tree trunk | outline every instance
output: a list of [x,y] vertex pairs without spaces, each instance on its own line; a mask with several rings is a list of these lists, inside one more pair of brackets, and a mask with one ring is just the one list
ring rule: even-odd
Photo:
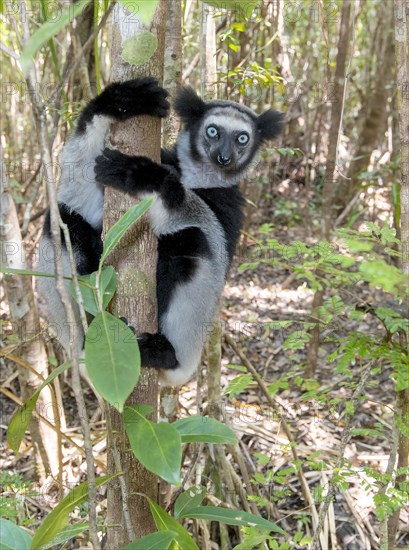
[[[119,470],[125,472],[126,491],[122,490],[118,481],[112,482],[108,489],[107,525],[111,526],[108,532],[108,549],[118,549],[134,537],[138,538],[156,530],[146,498],[140,493],[158,501],[158,478],[143,467],[129,450],[129,444],[125,433],[122,415],[110,406],[107,412],[108,436],[108,469],[110,473]],[[129,230],[110,259],[118,274],[118,287],[111,309],[114,313],[125,316],[138,332],[157,332],[157,310],[155,286],[157,255],[157,244],[146,217]],[[136,20],[135,14],[128,14],[121,4],[116,5],[113,14],[114,24],[113,28],[111,81],[123,81],[140,76],[152,75],[162,81],[167,0],[161,0],[157,8],[150,31],[157,34],[158,46],[153,56],[143,65],[131,65],[122,59],[123,42],[147,30],[140,21]],[[147,116],[141,116],[114,126],[111,133],[111,143],[124,153],[147,156],[160,162],[160,139],[161,127],[159,119]],[[157,419],[158,388],[156,371],[152,369],[142,369],[140,381],[128,400],[128,404],[143,403],[155,407],[151,420]],[[130,197],[112,189],[105,189],[104,232],[135,203]]]
[[[181,4],[180,0],[168,0],[168,16],[165,39],[164,66],[163,86],[169,92],[171,101],[174,99],[177,92],[181,85],[182,79],[182,67]],[[163,387],[160,393],[160,409],[159,413],[160,419],[170,423],[177,419],[179,404],[179,388],[175,387]],[[179,131],[180,123],[176,114],[173,110],[169,117],[164,121],[163,130],[163,147],[171,147],[175,142]],[[160,503],[164,508],[168,507],[171,501],[172,492],[171,487],[166,481],[161,480],[160,485]]]
[[[31,277],[20,275],[4,275],[3,281],[13,327],[13,332],[20,338],[19,357],[22,363],[18,366],[21,397],[24,402],[29,399],[48,375],[48,361],[41,335],[40,323],[33,292]],[[5,168],[2,164],[0,168],[2,172],[1,193],[0,230],[2,255],[1,261],[7,267],[17,269],[27,269],[24,245],[21,236],[16,209],[12,196],[4,188]],[[56,432],[33,416],[29,426],[40,480],[44,482],[47,476],[58,477],[62,488],[62,474],[59,470],[59,464],[62,464],[61,445]],[[36,410],[51,422],[58,422],[58,410],[55,397],[47,386],[41,392],[36,405]],[[24,363],[30,366],[32,370],[23,367]]]
[[[401,224],[402,270],[409,278],[409,13],[406,2],[402,0],[395,0],[395,29],[397,73],[401,152],[401,188],[400,192],[401,202]],[[407,388],[398,393],[397,399],[396,414],[399,418],[398,426],[409,425],[409,389]],[[401,426],[399,430],[399,439],[397,467],[403,469],[409,467],[409,437]],[[395,544],[396,533],[398,528],[400,513],[400,509],[388,520],[388,548],[394,548]],[[408,355],[409,330],[400,336],[402,351]],[[396,477],[396,486],[407,483],[408,476],[404,474]]]
[[379,5],[380,30],[382,34],[383,41],[376,37],[377,63],[375,77],[369,93],[362,108],[362,112],[359,118],[365,120],[359,133],[359,137],[348,172],[348,179],[341,179],[338,183],[335,204],[338,211],[346,207],[355,194],[359,183],[356,178],[359,174],[367,169],[373,151],[376,147],[378,140],[382,139],[385,132],[387,120],[387,109],[388,99],[391,95],[390,84],[393,80],[394,60],[393,17],[393,11],[389,3],[385,2]]
[[[323,240],[329,241],[331,233],[333,209],[333,193],[337,176],[338,144],[341,128],[344,90],[345,86],[345,68],[349,42],[351,5],[350,0],[343,0],[336,63],[333,102],[331,112],[331,124],[329,134],[329,142],[325,175],[322,197],[322,221],[321,236]],[[318,308],[322,306],[324,295],[324,290],[317,290],[313,299],[312,312],[312,321],[316,323],[313,329],[308,351],[307,364],[305,372],[305,377],[312,377],[315,373],[320,337],[320,325],[317,321],[318,313]]]

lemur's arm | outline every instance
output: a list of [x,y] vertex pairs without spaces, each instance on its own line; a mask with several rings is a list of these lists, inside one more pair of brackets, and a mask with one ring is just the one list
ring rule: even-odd
[[184,200],[185,196],[185,190],[178,176],[171,168],[164,165],[157,164],[148,158],[140,156],[129,156],[124,154],[119,151],[106,148],[101,156],[96,157],[95,170],[95,177],[97,182],[115,188],[132,196],[139,198],[145,194],[152,193],[156,193],[161,196],[165,206],[170,209],[180,206]]
[[94,172],[95,158],[102,153],[105,146],[106,136],[112,122],[143,114],[161,117],[166,116],[170,105],[166,99],[168,93],[160,87],[154,78],[142,78],[122,83],[114,83],[109,86],[98,96],[90,101],[81,114],[77,128],[64,147],[61,159],[61,183],[58,195],[59,202],[66,204],[70,211],[74,211],[81,216],[94,228],[100,229],[102,223],[103,201],[103,190],[95,179]]
[[113,83],[106,88],[103,92],[89,102],[82,112],[79,119],[77,127],[77,133],[80,134],[86,131],[88,123],[92,122],[94,117],[99,115],[109,117],[113,120],[125,120],[131,117],[145,114],[158,117],[166,117],[169,110],[169,103],[166,99],[168,94],[164,89],[160,87],[155,79],[150,77],[146,77],[133,80],[123,83]]

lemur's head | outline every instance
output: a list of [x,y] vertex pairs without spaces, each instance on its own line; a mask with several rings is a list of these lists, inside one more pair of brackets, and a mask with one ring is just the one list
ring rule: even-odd
[[277,137],[283,128],[284,114],[274,110],[270,110],[258,115],[248,108],[235,102],[220,100],[214,100],[207,102],[198,97],[192,88],[187,87],[180,90],[176,98],[174,107],[184,124],[185,130],[189,133],[192,158],[202,162],[210,162],[226,173],[236,174],[246,168],[249,164],[263,141]]

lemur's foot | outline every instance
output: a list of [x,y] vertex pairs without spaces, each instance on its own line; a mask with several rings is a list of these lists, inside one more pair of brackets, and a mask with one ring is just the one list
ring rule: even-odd
[[148,367],[160,369],[174,369],[179,367],[174,348],[165,335],[159,334],[144,333],[137,337],[141,356],[141,363],[143,367]]

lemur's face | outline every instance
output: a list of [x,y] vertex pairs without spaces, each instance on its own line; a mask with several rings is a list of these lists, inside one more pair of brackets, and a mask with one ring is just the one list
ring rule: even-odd
[[238,170],[249,162],[253,156],[259,144],[257,133],[253,121],[243,113],[232,107],[217,107],[206,113],[199,130],[199,145],[198,149],[204,158],[209,160],[221,170],[228,172],[233,172]]

